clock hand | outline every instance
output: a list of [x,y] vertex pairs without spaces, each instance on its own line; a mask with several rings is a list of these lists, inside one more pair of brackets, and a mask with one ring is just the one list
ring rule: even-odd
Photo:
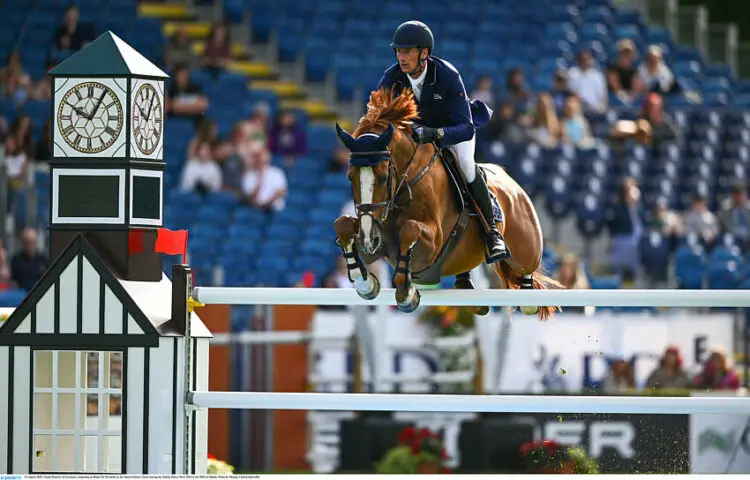
[[77,113],[85,118],[89,119],[88,118],[88,114],[84,111],[68,102],[64,102],[66,103]]
[[103,101],[103,99],[106,94],[106,90],[102,92],[102,93],[98,100],[98,101],[95,107],[91,113],[86,119],[91,120],[94,116],[98,110]]
[[148,113],[146,117],[146,121],[148,121],[150,119],[150,115],[152,111],[153,103],[154,105],[154,100],[156,95],[154,94],[151,99],[151,101],[149,107]]

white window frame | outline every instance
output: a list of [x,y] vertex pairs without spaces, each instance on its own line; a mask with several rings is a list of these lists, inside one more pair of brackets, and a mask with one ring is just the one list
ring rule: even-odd
[[[105,395],[109,398],[114,395],[119,395],[122,403],[124,399],[124,379],[121,374],[120,388],[102,387],[107,373],[105,368],[111,368],[111,355],[119,352],[124,363],[124,352],[117,350],[94,351],[86,350],[55,350],[35,349],[34,359],[32,409],[32,416],[36,411],[36,394],[51,394],[52,428],[46,429],[36,428],[36,418],[32,418],[32,466],[34,462],[37,435],[51,438],[51,472],[58,472],[57,436],[74,436],[74,472],[83,473],[102,473],[115,474],[123,472],[104,472],[104,456],[103,439],[108,436],[121,438],[119,454],[120,456],[125,446],[122,442],[122,430],[107,430],[109,416],[109,404],[104,404]],[[58,394],[74,394],[74,426],[73,430],[57,428],[58,408]],[[75,356],[75,379],[73,388],[58,387],[59,361],[59,352],[73,352]],[[38,360],[36,352],[52,353],[51,387],[37,387],[37,374]],[[95,472],[85,470],[82,460],[83,459],[82,440],[86,437],[97,437],[97,467]],[[83,387],[86,357],[91,353],[97,353],[98,371],[97,387]],[[97,394],[97,429],[86,429],[86,412],[81,413],[81,404],[87,405],[89,394]],[[38,472],[32,470],[34,474],[45,474],[45,470]],[[126,428],[123,422],[122,429]],[[111,371],[109,376],[111,384]]]
[[[52,204],[51,223],[56,224],[123,224],[125,221],[125,170],[97,169],[53,169],[52,182],[52,196],[50,200]],[[119,178],[118,193],[118,213],[116,217],[60,217],[59,212],[59,180],[61,176],[89,176],[94,177],[115,176]]]

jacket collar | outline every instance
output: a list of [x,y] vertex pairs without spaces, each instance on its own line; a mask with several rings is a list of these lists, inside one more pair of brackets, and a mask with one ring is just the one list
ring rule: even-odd
[[[436,63],[430,55],[427,60],[427,73],[425,77],[424,84],[427,85],[434,85],[436,82]],[[411,85],[409,78],[407,74],[401,71],[402,78],[403,78],[402,82],[406,87]]]

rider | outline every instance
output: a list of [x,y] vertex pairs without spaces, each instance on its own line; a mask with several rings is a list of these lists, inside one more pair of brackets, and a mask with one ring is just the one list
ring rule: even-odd
[[457,159],[472,194],[489,226],[486,237],[486,254],[487,264],[509,258],[510,253],[502,236],[496,226],[488,187],[475,164],[475,129],[486,123],[491,115],[489,108],[480,101],[469,102],[461,76],[454,66],[448,62],[432,55],[435,37],[427,25],[418,21],[407,21],[396,28],[391,45],[399,62],[386,69],[377,89],[393,87],[395,95],[405,88],[411,88],[417,101],[421,124],[413,129],[413,138],[419,144],[433,143],[439,147],[450,147]]

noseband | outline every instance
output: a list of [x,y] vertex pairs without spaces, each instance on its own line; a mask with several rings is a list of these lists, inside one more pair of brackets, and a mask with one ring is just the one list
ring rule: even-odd
[[[399,177],[399,173],[393,161],[389,150],[360,152],[352,152],[350,157],[383,157],[387,162],[388,173],[387,182],[387,195],[386,200],[380,202],[355,205],[355,209],[359,218],[363,216],[369,216],[382,230],[391,210],[400,210],[412,202],[412,187],[420,181],[435,162],[439,155],[439,148],[435,145],[435,151],[430,161],[410,181],[407,176],[416,156],[418,145],[412,138],[408,137],[413,147],[413,153],[404,171],[400,176],[398,183],[393,189],[394,178]],[[382,218],[377,218],[372,214],[379,208],[385,208]],[[402,194],[406,194],[407,198],[405,202],[398,201]]]

